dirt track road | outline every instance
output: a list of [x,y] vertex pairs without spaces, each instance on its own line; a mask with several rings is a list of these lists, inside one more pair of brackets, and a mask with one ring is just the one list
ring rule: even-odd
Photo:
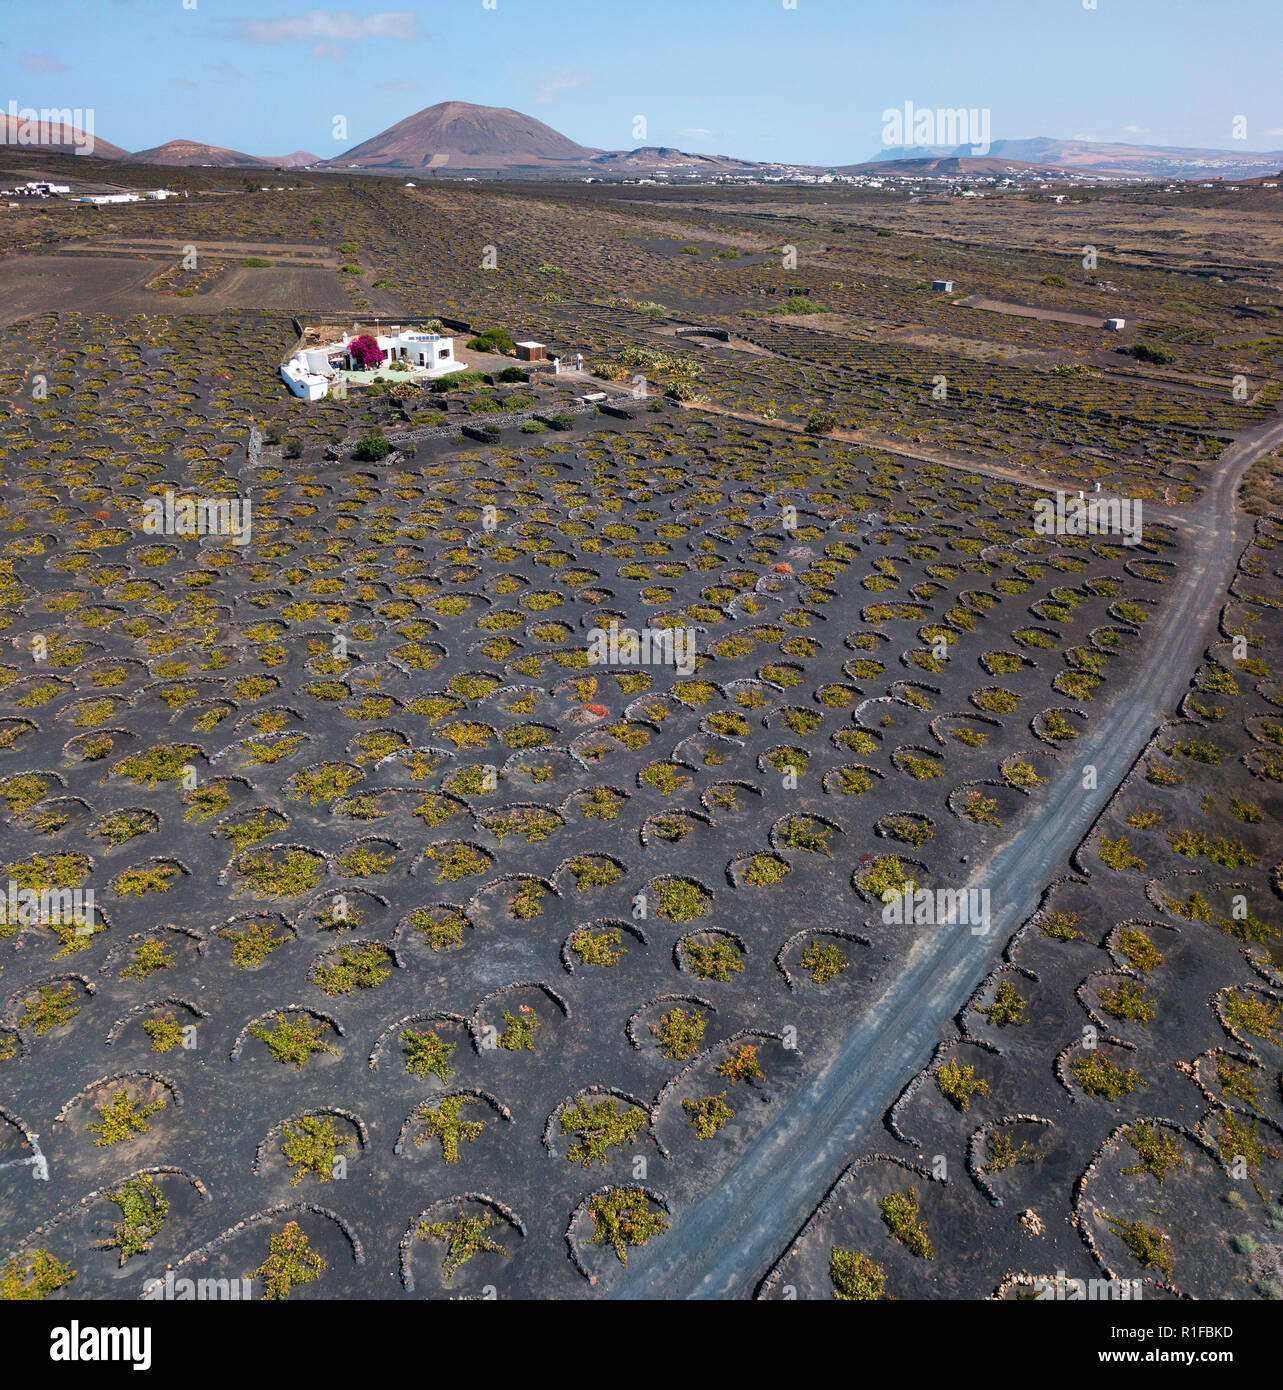
[[[668,1236],[630,1254],[628,1276],[612,1296],[629,1299],[749,1298],[847,1163],[857,1155],[864,1137],[912,1076],[924,1066],[953,1015],[996,962],[1007,939],[1037,905],[1044,887],[1055,877],[1183,690],[1211,635],[1249,525],[1234,504],[1238,482],[1253,461],[1283,443],[1283,419],[1241,434],[1223,456],[1215,479],[1189,519],[1186,535],[1193,548],[1147,637],[1145,654],[1128,691],[1096,722],[1013,836],[972,869],[972,884],[991,887],[994,909],[990,934],[924,928],[909,949],[897,976],[799,1090],[781,1106],[778,1123],[741,1157],[709,1193],[676,1216]],[[1079,769],[1088,762],[1097,765],[1098,790],[1084,792]]]

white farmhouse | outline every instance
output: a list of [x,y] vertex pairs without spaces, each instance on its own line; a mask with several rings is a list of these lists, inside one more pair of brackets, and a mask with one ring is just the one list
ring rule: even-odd
[[[435,379],[453,372],[466,370],[466,365],[454,358],[454,338],[437,333],[395,326],[386,334],[372,335],[385,355],[383,367],[394,361],[404,361],[410,369],[404,373],[393,373],[394,380],[400,375],[410,381]],[[282,378],[293,394],[303,399],[314,400],[323,398],[334,383],[342,380],[342,373],[360,370],[349,350],[349,344],[362,334],[354,331],[327,345],[309,348],[299,348],[281,367]]]
[[454,358],[454,339],[434,332],[427,332],[411,328],[392,328],[390,337],[378,336],[378,346],[386,352],[389,359],[403,359],[424,370],[429,376],[438,376],[465,369],[465,365]]

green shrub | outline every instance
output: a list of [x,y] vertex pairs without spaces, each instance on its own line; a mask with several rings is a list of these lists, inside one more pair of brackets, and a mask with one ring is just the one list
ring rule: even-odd
[[656,914],[678,924],[705,916],[710,911],[711,897],[696,884],[683,879],[669,879],[658,884]]
[[1069,1070],[1086,1094],[1112,1101],[1122,1099],[1138,1086],[1146,1084],[1136,1070],[1120,1068],[1107,1053],[1094,1050],[1089,1056],[1079,1058],[1070,1063]]
[[1139,928],[1126,928],[1120,934],[1118,944],[1119,951],[1133,967],[1147,973],[1162,963],[1164,957],[1147,934]]
[[354,458],[364,461],[379,461],[386,457],[390,451],[392,446],[382,431],[376,429],[369,431],[359,439],[353,453]]
[[974,1096],[987,1097],[990,1093],[988,1082],[976,1076],[974,1065],[961,1063],[955,1058],[951,1058],[937,1070],[936,1079],[939,1090],[958,1110],[966,1113]]
[[289,1017],[283,1012],[277,1012],[274,1028],[270,1030],[262,1023],[251,1026],[249,1033],[267,1046],[275,1060],[282,1064],[291,1064],[300,1070],[315,1051],[337,1055],[337,1050],[324,1041],[324,1023],[314,1023],[307,1015],[299,1014]]
[[1114,840],[1102,835],[1097,853],[1102,862],[1115,871],[1120,872],[1130,868],[1145,870],[1145,862],[1134,852],[1125,836],[1120,835]]
[[919,1198],[915,1189],[910,1188],[904,1194],[892,1193],[881,1199],[878,1205],[884,1222],[894,1237],[916,1256],[930,1260],[934,1258],[934,1250],[925,1225],[919,1218]]
[[516,1015],[505,1009],[503,1016],[505,1027],[496,1040],[497,1046],[507,1051],[534,1051],[536,1037],[543,1024],[530,1006],[521,1004]]
[[1028,1162],[1037,1161],[1041,1156],[1031,1151],[1028,1144],[1023,1143],[1017,1146],[1006,1131],[999,1131],[990,1135],[987,1141],[986,1154],[983,1170],[988,1173],[1005,1171],[1020,1162]]
[[25,1256],[14,1256],[0,1270],[0,1301],[39,1301],[67,1285],[76,1275],[68,1263],[61,1262],[46,1249],[42,1247]]
[[682,1006],[676,1006],[662,1016],[658,1024],[647,1025],[663,1055],[670,1060],[688,1060],[696,1054],[705,1034],[708,1016],[701,1010],[696,1009],[688,1013]]
[[831,434],[838,426],[840,422],[839,417],[831,411],[813,411],[807,417],[804,428],[806,433],[811,435],[820,436]]
[[458,1044],[444,1041],[433,1029],[421,1033],[408,1028],[400,1033],[399,1037],[406,1055],[405,1069],[407,1073],[421,1077],[435,1075],[444,1083],[448,1083],[455,1070],[449,1065],[449,1059]]
[[1164,346],[1143,342],[1139,342],[1124,350],[1139,361],[1157,365],[1171,364],[1177,360],[1175,352]]
[[1170,1240],[1161,1233],[1139,1221],[1129,1222],[1107,1216],[1107,1223],[1141,1265],[1146,1268],[1157,1268],[1169,1281],[1173,1274],[1173,1253]]
[[840,1301],[867,1301],[881,1299],[885,1290],[886,1276],[885,1267],[867,1256],[855,1251],[847,1250],[834,1246],[831,1251],[829,1271],[834,1287],[833,1298]]
[[515,351],[515,343],[510,334],[502,328],[494,327],[487,329],[467,341],[467,348],[472,351],[491,353],[511,353]]
[[312,1250],[307,1237],[297,1222],[290,1221],[281,1232],[270,1235],[268,1256],[250,1277],[264,1288],[262,1299],[270,1301],[286,1298],[296,1285],[305,1285],[318,1279],[328,1266],[328,1262],[318,1253]]
[[127,1143],[150,1130],[147,1118],[165,1107],[166,1101],[161,1099],[139,1106],[124,1087],[115,1090],[109,1102],[96,1108],[99,1119],[86,1125],[86,1131],[99,1135],[94,1141],[95,1147],[111,1147],[123,1142]]
[[719,938],[711,943],[687,941],[682,949],[687,966],[697,978],[725,982],[729,981],[732,974],[742,972],[745,968],[736,944],[725,938]]
[[646,1114],[633,1105],[622,1110],[613,1096],[593,1103],[582,1096],[572,1108],[564,1110],[559,1120],[563,1135],[576,1135],[578,1141],[567,1150],[567,1158],[586,1168],[594,1162],[607,1163],[611,1150],[632,1142],[646,1125]]
[[496,1253],[506,1258],[508,1252],[485,1233],[496,1223],[491,1213],[486,1211],[475,1217],[459,1216],[454,1222],[421,1223],[417,1232],[420,1239],[435,1239],[445,1244],[446,1251],[442,1266],[443,1276],[447,1282],[451,1282],[454,1274],[477,1253]]
[[476,1105],[478,1100],[468,1095],[455,1095],[443,1098],[435,1105],[426,1104],[419,1107],[414,1116],[419,1126],[412,1137],[416,1146],[435,1138],[441,1143],[443,1162],[452,1163],[460,1161],[460,1142],[475,1142],[484,1132],[486,1121],[459,1119],[459,1112],[464,1105]]
[[375,943],[363,948],[345,946],[340,948],[340,960],[332,966],[318,965],[313,974],[313,982],[328,996],[345,995],[357,989],[374,988],[392,973],[386,948]]
[[825,312],[824,307],[804,295],[791,295],[770,311],[773,313],[787,315],[809,315]]
[[1180,1142],[1176,1136],[1148,1122],[1141,1122],[1125,1131],[1125,1138],[1141,1160],[1137,1165],[1122,1170],[1123,1174],[1128,1176],[1148,1173],[1154,1176],[1161,1185],[1170,1171],[1186,1168],[1189,1164],[1181,1151]]
[[1013,985],[1010,980],[1004,979],[1000,983],[991,1004],[983,1007],[977,1005],[975,1011],[988,1018],[989,1022],[998,1028],[1020,1024],[1023,1020],[1026,1002]]
[[610,1245],[623,1267],[627,1267],[627,1246],[643,1247],[654,1235],[661,1234],[669,1228],[669,1224],[660,1214],[649,1209],[647,1196],[640,1189],[613,1189],[594,1195],[589,1202],[589,1214],[594,1224],[593,1243]]
[[354,1146],[356,1142],[354,1136],[341,1134],[336,1128],[336,1121],[332,1115],[304,1116],[282,1125],[281,1151],[291,1169],[290,1186],[300,1185],[309,1173],[321,1182],[329,1182],[334,1178],[335,1160],[340,1150]]
[[799,964],[802,969],[808,972],[813,982],[818,985],[826,984],[851,966],[838,946],[832,943],[824,944],[813,938],[803,951],[799,959]]
[[712,1138],[735,1116],[735,1112],[724,1100],[726,1091],[713,1095],[707,1096],[697,1100],[688,1099],[683,1101],[683,1109],[691,1118],[691,1123],[695,1130],[697,1140],[702,1141]]
[[1123,981],[1116,989],[1100,991],[1101,1006],[1105,1012],[1118,1019],[1148,1024],[1156,1015],[1156,1004],[1146,997],[1146,986],[1136,981]]
[[23,1011],[17,1021],[19,1028],[28,1028],[39,1037],[53,1031],[71,1021],[80,1011],[80,1005],[74,1003],[77,996],[76,985],[69,983],[56,992],[49,985],[39,985],[35,993],[23,999]]

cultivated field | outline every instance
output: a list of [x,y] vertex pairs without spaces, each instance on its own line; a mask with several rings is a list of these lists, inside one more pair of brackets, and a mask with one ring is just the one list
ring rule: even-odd
[[[0,805],[10,892],[93,890],[80,919],[0,921],[0,1266],[7,1291],[134,1299],[150,1277],[263,1278],[272,1242],[291,1245],[296,1297],[1020,1297],[1042,1275],[1145,1280],[1145,1297],[1275,1298],[1283,1288],[1283,952],[1280,935],[1283,696],[1279,628],[1280,266],[1273,206],[1107,191],[1076,205],[909,204],[872,192],[401,184],[316,174],[294,191],[244,192],[230,171],[188,170],[191,198],[153,206],[23,208],[0,223]],[[277,372],[308,318],[452,320],[466,374],[417,387],[388,371],[342,400],[295,401]],[[1096,487],[1144,505],[1140,536],[1044,534],[1038,502]],[[165,495],[253,504],[249,535],[193,537],[143,526]],[[988,893],[987,922],[885,919],[885,899],[971,888]],[[690,663],[593,659],[611,628],[691,634]],[[560,375],[468,340],[487,329],[538,340],[585,371]],[[967,306],[967,297],[1045,310],[1037,318]]]

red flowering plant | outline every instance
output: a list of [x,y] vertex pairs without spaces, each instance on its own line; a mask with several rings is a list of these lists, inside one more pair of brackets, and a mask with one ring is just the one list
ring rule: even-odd
[[377,341],[373,336],[366,334],[353,338],[347,345],[347,351],[359,370],[371,370],[381,365],[385,357],[385,353],[378,345]]

